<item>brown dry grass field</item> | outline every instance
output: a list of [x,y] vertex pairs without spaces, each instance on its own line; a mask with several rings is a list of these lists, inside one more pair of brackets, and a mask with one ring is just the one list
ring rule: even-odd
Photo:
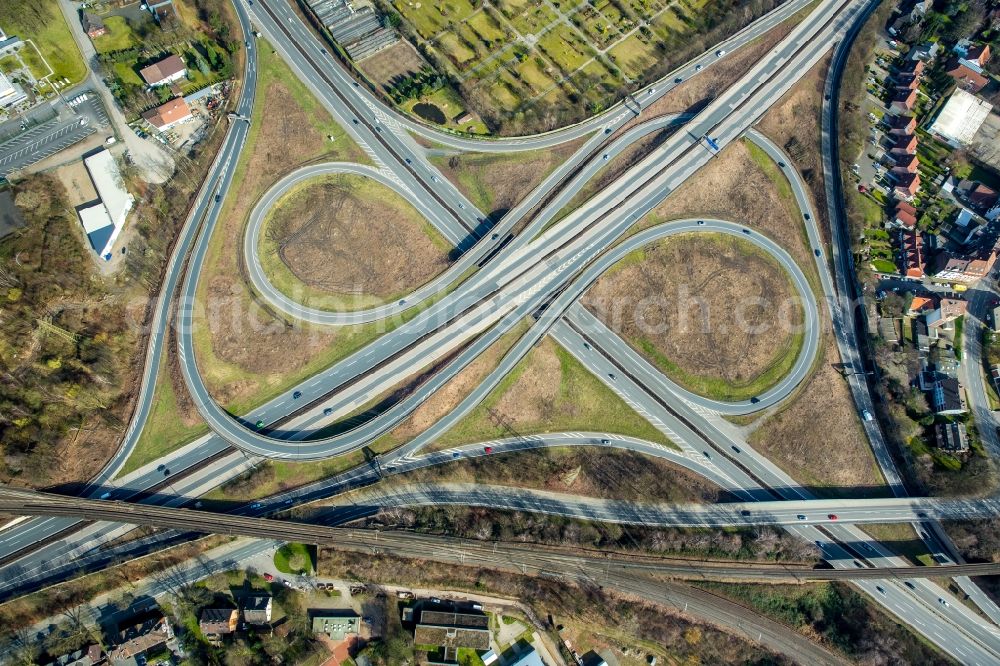
[[616,449],[567,447],[529,451],[471,459],[422,469],[392,478],[391,485],[429,482],[466,483],[480,483],[569,493],[598,498],[653,502],[713,502],[732,500],[727,493],[698,475],[663,460]]
[[757,128],[787,152],[809,187],[825,241],[829,243],[829,221],[827,216],[821,159],[820,113],[823,101],[823,85],[830,62],[829,55],[818,63],[762,117]]
[[666,356],[667,373],[691,390],[702,388],[685,379],[693,377],[718,379],[734,388],[748,388],[761,380],[777,379],[797,356],[796,334],[803,321],[803,308],[787,274],[774,258],[744,240],[718,234],[689,234],[667,238],[630,255],[592,286],[583,302],[613,329],[656,360]]
[[195,343],[200,368],[214,397],[234,410],[242,410],[318,365],[333,348],[349,344],[352,337],[360,335],[357,328],[336,329],[290,326],[255,302],[242,276],[240,260],[245,218],[260,195],[278,178],[298,166],[324,158],[368,163],[364,153],[352,142],[270,48],[262,47],[259,88],[261,103],[256,105],[250,137],[236,174],[235,183],[213,235],[199,285],[198,299],[205,309],[206,318],[195,324]]
[[497,220],[520,201],[559,165],[567,159],[585,142],[584,138],[544,150],[507,154],[468,153],[452,156],[432,157],[431,161],[441,169],[443,175],[458,187],[477,207]]
[[815,372],[805,385],[784,409],[769,417],[751,434],[749,441],[754,447],[804,485],[815,486],[816,493],[824,496],[851,497],[885,496],[889,493],[875,461],[845,380],[834,367],[840,360],[833,337],[827,334],[824,355]]
[[698,177],[688,180],[634,228],[633,232],[663,221],[692,217],[716,217],[747,225],[779,243],[796,261],[801,270],[810,278],[815,275],[815,268],[802,221],[782,197],[766,174],[752,157],[746,145],[740,141],[728,146],[719,156],[698,172]]
[[401,40],[394,45],[384,49],[356,64],[371,81],[381,86],[387,86],[398,77],[404,77],[417,72],[427,64],[410,43],[405,40]]
[[286,292],[304,284],[310,291],[360,300],[386,301],[422,285],[448,265],[448,245],[443,238],[430,236],[424,228],[429,226],[410,203],[384,186],[359,176],[337,175],[312,181],[286,196],[272,212],[267,222],[261,252],[268,257],[264,265],[273,265],[283,277],[275,286]]

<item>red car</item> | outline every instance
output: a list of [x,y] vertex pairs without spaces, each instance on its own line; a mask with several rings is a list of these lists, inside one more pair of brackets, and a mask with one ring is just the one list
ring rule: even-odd
[[271,582],[274,580],[274,576],[268,573],[263,573],[263,577],[266,581]]
[[490,446],[486,446],[485,445],[484,450],[486,454],[491,454],[493,450],[494,449]]
[[835,514],[828,514],[828,519],[832,521],[834,521],[838,520],[838,516]]

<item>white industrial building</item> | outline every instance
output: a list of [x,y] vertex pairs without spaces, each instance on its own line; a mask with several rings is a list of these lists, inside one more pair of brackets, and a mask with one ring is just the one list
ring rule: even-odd
[[956,89],[941,110],[929,129],[931,133],[936,135],[954,147],[970,144],[982,124],[992,110],[992,105],[970,93],[960,89]]
[[79,214],[86,234],[95,252],[106,260],[110,259],[114,243],[123,227],[134,200],[125,188],[116,162],[110,152],[103,150],[83,160],[102,203],[79,210]]
[[9,80],[7,76],[0,72],[0,108],[9,108],[18,104],[26,100],[28,95],[15,83]]
[[103,203],[99,203],[79,210],[80,219],[89,242],[96,253],[106,259],[110,259],[114,245],[121,228],[113,224],[107,209]]

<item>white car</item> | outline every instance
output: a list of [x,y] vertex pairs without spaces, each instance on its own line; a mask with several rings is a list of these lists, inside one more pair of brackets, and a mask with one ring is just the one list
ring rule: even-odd
[[874,420],[872,415],[869,410],[864,410],[863,413],[863,417],[865,421],[870,422]]
[[726,53],[726,51],[724,50],[720,50],[716,52],[716,56],[719,57],[721,57],[725,55]]

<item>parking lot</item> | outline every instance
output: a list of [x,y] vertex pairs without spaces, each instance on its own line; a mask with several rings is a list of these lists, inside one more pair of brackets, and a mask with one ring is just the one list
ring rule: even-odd
[[0,177],[5,177],[12,172],[29,166],[77,143],[96,132],[106,130],[109,126],[108,116],[98,96],[91,91],[84,91],[68,99],[66,103],[59,102],[53,105],[55,116],[20,132],[0,145]]

